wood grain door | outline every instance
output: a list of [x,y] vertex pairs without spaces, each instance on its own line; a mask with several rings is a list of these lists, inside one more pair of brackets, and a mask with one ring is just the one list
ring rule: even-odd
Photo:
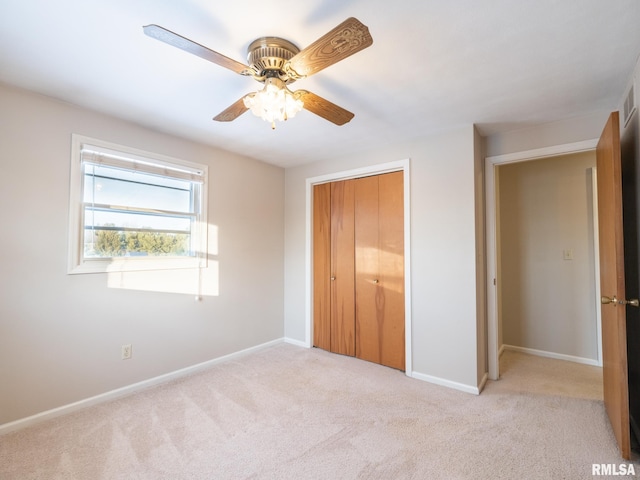
[[355,227],[356,357],[402,370],[405,368],[404,319],[404,224],[403,175],[402,171],[382,175],[357,179],[355,196]]
[[331,183],[331,313],[330,317],[331,329],[331,352],[354,356],[356,351],[355,334],[355,277],[354,248],[355,180],[345,180]]
[[331,351],[331,213],[331,183],[314,185],[313,196],[313,282],[314,286],[313,299],[313,316],[314,320],[313,339],[313,345],[324,350]]
[[609,118],[596,148],[597,164],[597,180],[600,264],[600,276],[602,299],[602,339],[604,404],[623,459],[630,459],[630,432],[627,359],[625,290],[622,209],[622,189],[619,120],[618,112],[613,112]]
[[404,320],[404,202],[403,171],[382,175],[334,182],[314,186],[313,229],[314,332],[313,337],[314,346],[336,353],[353,356],[403,370],[405,369]]

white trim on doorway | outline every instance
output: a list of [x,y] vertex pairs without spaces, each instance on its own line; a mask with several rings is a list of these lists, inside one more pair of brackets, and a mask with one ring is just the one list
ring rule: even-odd
[[[499,165],[540,159],[549,157],[595,150],[598,139],[584,141],[495,156],[485,157],[485,164],[486,226],[487,269],[487,307],[488,335],[487,342],[489,379],[496,381],[499,377],[499,329],[498,306],[498,273],[497,263],[498,259],[496,206],[497,206],[495,178],[495,168]],[[598,332],[600,330],[600,318],[599,309],[597,309]]]
[[412,376],[412,351],[411,310],[410,231],[410,159],[399,160],[399,161],[384,163],[351,170],[327,174],[306,179],[305,265],[306,269],[305,276],[305,345],[312,348],[313,330],[313,293],[312,238],[313,186],[322,183],[382,174],[397,171],[403,171],[404,195],[404,257],[405,279],[405,371],[408,376]]

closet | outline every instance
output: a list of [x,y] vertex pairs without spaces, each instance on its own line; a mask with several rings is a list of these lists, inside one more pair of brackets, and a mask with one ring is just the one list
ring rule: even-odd
[[403,171],[314,185],[313,193],[313,283],[314,346],[336,353],[352,356],[401,370],[405,369],[404,220],[404,200]]

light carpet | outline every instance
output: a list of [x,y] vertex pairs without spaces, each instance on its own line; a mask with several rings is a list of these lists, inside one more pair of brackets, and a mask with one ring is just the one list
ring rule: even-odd
[[622,463],[604,412],[600,368],[509,352],[502,355],[502,380],[488,383],[483,393],[477,396],[413,379],[396,370],[319,350],[282,344],[215,366],[211,369],[146,391],[0,436],[0,480],[51,479],[173,479],[591,479],[592,464]]

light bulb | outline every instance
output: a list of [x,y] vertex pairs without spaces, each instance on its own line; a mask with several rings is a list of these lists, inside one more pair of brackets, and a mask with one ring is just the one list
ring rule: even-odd
[[273,128],[275,128],[275,121],[284,121],[295,116],[303,107],[303,103],[300,99],[296,99],[291,91],[289,91],[283,81],[274,77],[266,79],[263,90],[245,96],[243,100],[245,106],[252,111],[253,114],[271,123]]

